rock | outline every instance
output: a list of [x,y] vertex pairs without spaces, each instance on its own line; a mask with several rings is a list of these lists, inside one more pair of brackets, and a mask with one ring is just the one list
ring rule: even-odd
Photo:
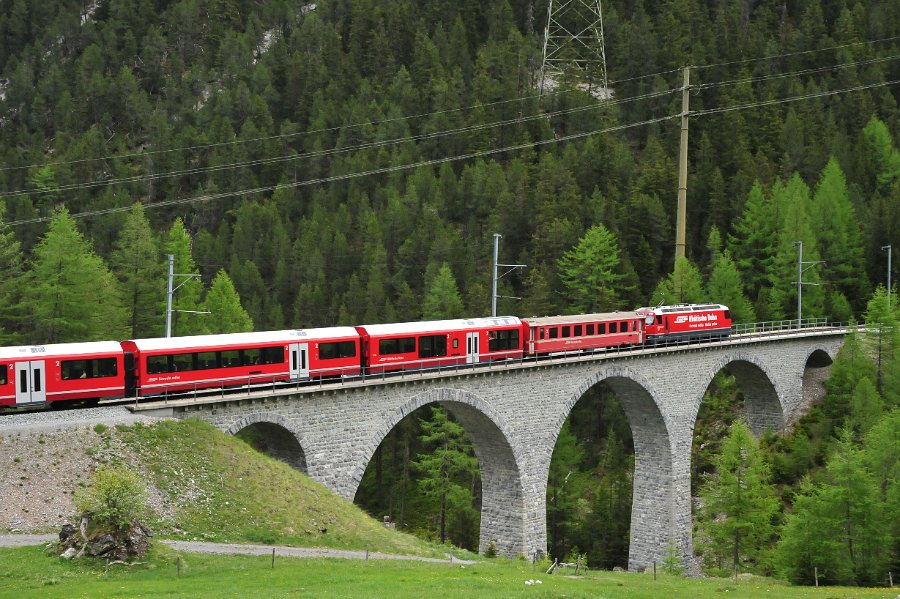
[[77,529],[72,525],[66,522],[62,527],[59,533],[59,539],[61,543],[65,543],[69,537],[76,533]]
[[70,559],[75,556],[77,552],[75,548],[71,547],[67,549],[61,554],[62,558],[66,559]]
[[147,527],[140,523],[135,523],[128,532],[125,538],[125,553],[128,557],[141,558],[146,555],[150,547],[150,537],[152,537],[152,531]]
[[98,557],[102,556],[106,556],[114,551],[117,547],[116,537],[109,533],[104,533],[91,538],[85,545],[85,553],[90,556]]

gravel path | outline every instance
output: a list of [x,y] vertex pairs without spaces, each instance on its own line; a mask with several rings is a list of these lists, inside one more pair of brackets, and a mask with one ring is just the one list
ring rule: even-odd
[[195,541],[161,540],[162,542],[180,551],[199,553],[255,555],[271,555],[274,548],[276,556],[304,558],[376,559],[383,559],[406,560],[442,563],[472,564],[474,561],[457,559],[450,556],[443,559],[409,555],[389,554],[374,552],[368,553],[364,551],[280,546],[201,542]]
[[132,424],[136,422],[152,423],[158,421],[158,418],[133,413],[123,406],[109,406],[83,409],[51,410],[21,414],[5,414],[0,417],[0,434],[44,432],[84,425],[94,425],[101,423],[111,426],[118,424]]
[[[179,551],[195,553],[252,555],[272,555],[273,548],[276,556],[284,557],[305,558],[371,559],[384,559],[405,560],[466,565],[474,563],[470,560],[461,560],[449,556],[445,559],[409,555],[389,554],[376,552],[368,553],[364,551],[263,545],[254,545],[171,540],[162,539],[161,542]],[[59,536],[51,534],[18,534],[14,535],[0,535],[0,547],[14,547],[46,544],[57,540]]]

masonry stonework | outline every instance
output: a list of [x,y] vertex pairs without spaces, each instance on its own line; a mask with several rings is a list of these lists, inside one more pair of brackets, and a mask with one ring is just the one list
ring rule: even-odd
[[[785,427],[809,401],[810,389],[804,390],[804,375],[813,363],[819,368],[834,358],[843,340],[840,335],[803,337],[775,341],[714,344],[674,350],[624,352],[603,357],[565,358],[525,364],[506,363],[444,375],[415,375],[368,382],[361,386],[303,387],[293,392],[218,401],[174,408],[175,416],[200,418],[232,434],[253,425],[263,432],[278,429],[282,437],[273,443],[280,456],[349,501],[353,499],[368,464],[382,440],[405,417],[419,407],[435,403],[445,406],[469,433],[479,461],[482,481],[481,552],[493,543],[503,555],[532,557],[547,551],[546,490],[551,456],[561,429],[572,408],[592,386],[606,381],[622,404],[634,434],[635,462],[629,569],[640,569],[662,559],[672,539],[689,565],[693,565],[690,471],[692,434],[701,402],[714,376],[723,369],[732,372],[744,394],[746,414],[754,433]],[[296,440],[296,445],[283,439],[284,434]],[[300,455],[288,456],[292,448]]]

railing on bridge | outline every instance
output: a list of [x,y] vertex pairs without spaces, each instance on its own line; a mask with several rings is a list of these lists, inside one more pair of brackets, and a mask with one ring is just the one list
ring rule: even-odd
[[650,344],[560,352],[537,356],[525,356],[492,361],[467,363],[464,356],[435,361],[432,357],[416,367],[416,362],[410,363],[402,370],[359,374],[359,366],[343,369],[349,374],[327,378],[317,377],[287,382],[283,377],[255,375],[239,380],[232,379],[212,387],[208,383],[196,383],[194,390],[185,390],[185,382],[170,384],[170,389],[178,388],[177,392],[164,389],[158,394],[138,398],[134,400],[162,401],[192,399],[202,400],[235,399],[248,396],[261,391],[282,391],[359,385],[368,382],[422,378],[428,375],[451,375],[469,371],[500,370],[525,364],[539,364],[663,351],[674,348],[687,349],[693,346],[707,346],[711,343],[732,344],[769,338],[789,336],[796,333],[860,330],[862,326],[851,323],[830,323],[824,318],[800,320],[796,319],[734,324],[730,336],[709,335],[705,338],[666,340]]

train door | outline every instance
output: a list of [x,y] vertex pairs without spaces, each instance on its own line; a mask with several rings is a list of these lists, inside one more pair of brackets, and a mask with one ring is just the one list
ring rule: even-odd
[[22,362],[16,363],[16,404],[23,404],[41,402],[46,402],[45,373],[45,361],[41,360],[40,361]]
[[479,332],[469,332],[467,335],[467,354],[466,363],[477,363],[479,360]]
[[309,377],[308,343],[290,344],[290,353],[291,379],[305,379]]

